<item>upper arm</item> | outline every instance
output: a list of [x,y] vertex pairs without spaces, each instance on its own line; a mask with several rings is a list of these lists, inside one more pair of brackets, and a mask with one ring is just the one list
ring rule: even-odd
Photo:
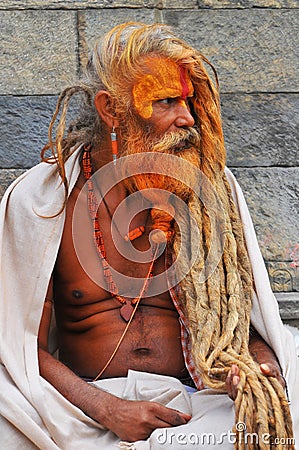
[[52,314],[53,298],[53,275],[50,280],[46,296],[44,302],[43,310],[39,328],[38,337],[38,346],[44,350],[48,351],[48,339],[49,333]]

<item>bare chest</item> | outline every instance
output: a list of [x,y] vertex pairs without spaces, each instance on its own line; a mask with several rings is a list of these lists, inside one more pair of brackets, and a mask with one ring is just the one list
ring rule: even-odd
[[[100,311],[121,306],[115,299],[115,295],[134,299],[142,294],[142,304],[147,305],[156,304],[163,307],[174,309],[169,293],[167,276],[165,274],[165,252],[160,252],[150,271],[150,267],[153,257],[153,252],[148,239],[148,229],[133,242],[125,240],[120,230],[124,228],[120,222],[114,223],[104,205],[100,205],[98,212],[99,223],[102,239],[102,248],[95,238],[95,227],[90,215],[86,198],[78,198],[78,192],[76,188],[71,195],[67,205],[65,224],[54,274],[54,297],[59,300],[59,308],[77,309],[79,312],[86,305],[86,312],[90,309]],[[141,224],[148,216],[143,214],[136,219],[134,225]],[[102,302],[113,299],[113,305],[109,302]],[[125,221],[126,217],[120,218]]]

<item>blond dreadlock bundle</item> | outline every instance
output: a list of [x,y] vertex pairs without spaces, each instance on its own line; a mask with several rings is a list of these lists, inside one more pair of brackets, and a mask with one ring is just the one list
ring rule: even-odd
[[[181,282],[181,287],[184,295],[183,303],[189,323],[194,361],[206,386],[220,390],[225,390],[225,379],[232,364],[236,364],[240,369],[240,380],[237,397],[235,401],[235,423],[244,423],[248,433],[255,433],[256,438],[250,447],[245,447],[244,435],[237,430],[235,449],[254,448],[294,448],[293,445],[269,445],[265,440],[265,436],[271,436],[272,442],[278,436],[283,443],[292,436],[292,423],[287,400],[282,387],[275,378],[268,378],[261,374],[258,364],[252,359],[248,349],[252,285],[252,278],[250,264],[245,246],[241,223],[237,213],[225,175],[219,172],[215,179],[214,188],[223,207],[224,216],[223,231],[224,235],[223,254],[219,262],[213,261],[216,267],[212,273],[207,273],[205,282],[199,279],[199,274],[208,269],[205,262],[211,242],[211,227],[206,208],[196,195],[192,195],[188,204],[190,212],[197,224],[199,232],[199,240],[191,246],[190,252],[196,252],[196,260],[189,272]],[[188,233],[189,222],[185,222],[184,229],[175,234],[173,248],[177,256],[179,251],[182,233]],[[187,262],[181,261],[185,271]],[[190,243],[194,242],[191,229]]]
[[[190,215],[197,224],[197,233],[195,237],[189,220],[180,221],[184,227],[175,234],[173,245],[174,253],[178,258],[182,236],[189,233],[190,247],[180,259],[183,273],[187,273],[180,283],[183,293],[183,304],[189,323],[193,357],[205,386],[225,391],[225,379],[233,363],[240,368],[240,381],[235,402],[235,423],[245,422],[247,433],[256,433],[257,439],[250,448],[294,448],[293,444],[274,445],[274,438],[278,437],[281,442],[293,442],[289,438],[293,437],[291,417],[287,400],[283,388],[275,378],[264,376],[250,354],[248,349],[252,292],[253,286],[250,262],[244,240],[242,224],[232,197],[229,184],[224,173],[225,161],[225,151],[223,138],[218,94],[206,72],[197,68],[202,64],[190,64],[188,68],[193,84],[195,93],[192,102],[196,124],[200,131],[201,140],[200,151],[200,170],[213,186],[212,192],[204,185],[202,189],[204,201],[200,200],[196,194],[192,193],[188,204]],[[213,229],[208,209],[213,202],[209,195],[215,194],[221,206],[220,227],[212,237]],[[213,239],[220,240],[222,245],[220,257],[215,249],[209,252]],[[246,447],[241,435],[236,439],[235,448],[239,450]],[[190,270],[186,270],[188,263],[194,256],[194,262]],[[263,437],[271,434],[270,443],[265,443]],[[215,207],[214,213],[220,215]]]

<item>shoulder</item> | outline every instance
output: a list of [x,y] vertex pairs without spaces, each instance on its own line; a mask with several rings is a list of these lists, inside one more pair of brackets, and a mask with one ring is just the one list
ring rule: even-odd
[[[42,162],[28,170],[16,179],[9,187],[5,193],[1,202],[1,208],[16,208],[21,210],[36,211],[38,214],[47,216],[52,215],[58,212],[64,200],[65,190],[58,172],[56,164],[51,164]],[[66,174],[71,190],[80,171],[80,167],[78,163],[78,157],[80,153],[76,150],[66,163]]]
[[[53,190],[54,185],[58,186],[59,180],[58,181],[59,176],[55,167],[46,163],[40,163],[24,173],[13,182],[6,191],[2,200],[1,204],[11,208],[20,207],[23,209],[28,206],[30,209],[38,197],[43,197],[46,190],[48,193]],[[48,194],[44,199],[48,201]]]

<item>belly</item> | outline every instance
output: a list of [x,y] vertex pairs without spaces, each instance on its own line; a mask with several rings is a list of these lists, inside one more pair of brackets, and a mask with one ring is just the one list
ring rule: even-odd
[[[101,378],[126,376],[129,369],[173,376],[179,378],[183,378],[187,375],[181,346],[180,329],[177,311],[149,306],[139,306],[138,310],[115,355]],[[94,378],[103,368],[113,353],[125,328],[126,324],[120,316],[118,308],[103,312],[97,315],[97,319],[92,321],[93,325],[82,332],[76,332],[60,330],[59,343],[60,350],[59,354],[61,360],[80,376],[90,377]]]

